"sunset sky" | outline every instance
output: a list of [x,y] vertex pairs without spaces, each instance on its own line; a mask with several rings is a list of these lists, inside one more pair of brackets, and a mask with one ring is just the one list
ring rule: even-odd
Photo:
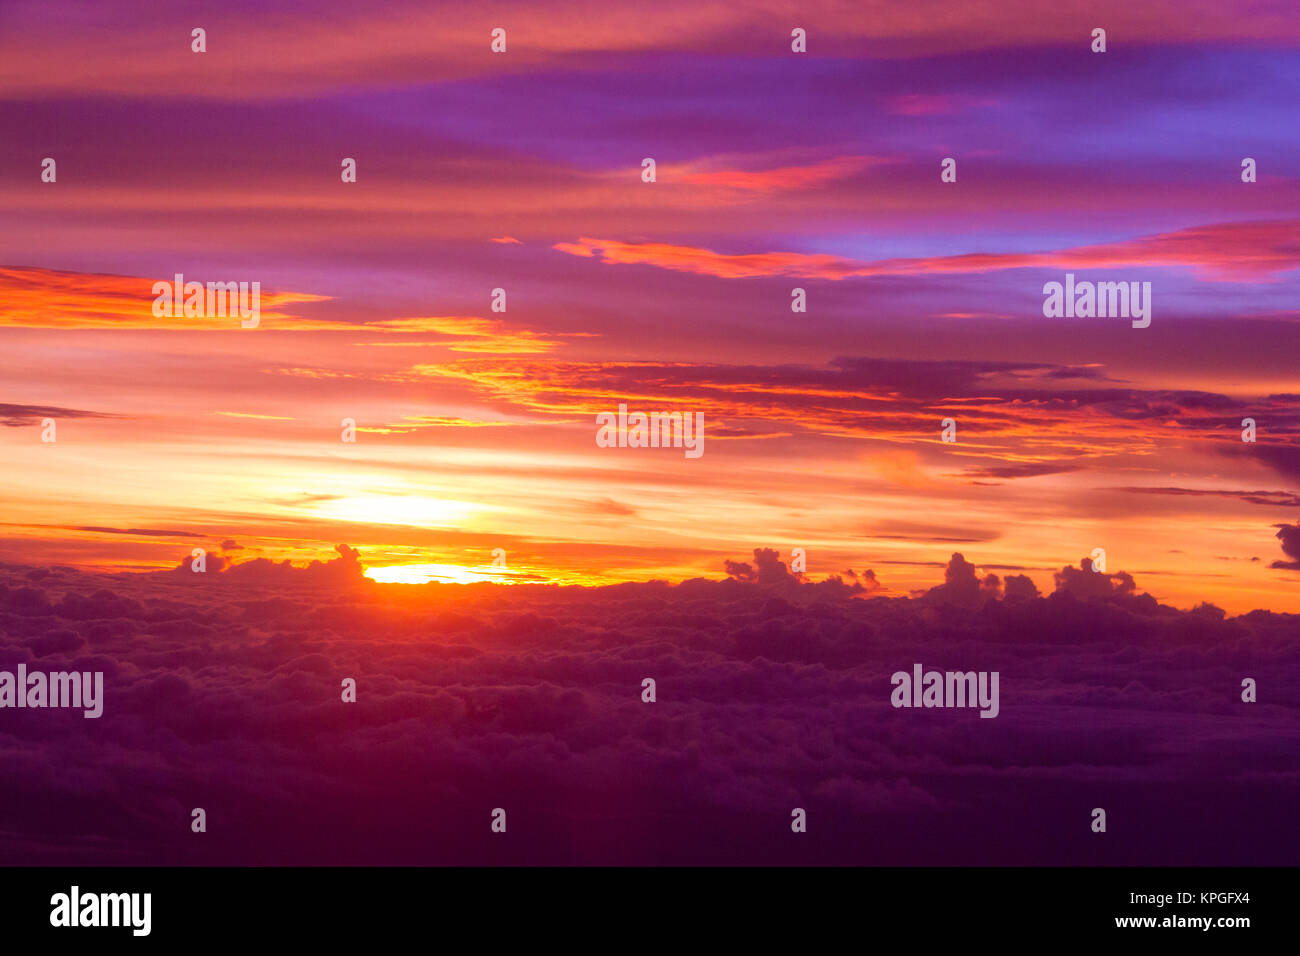
[[[1166,604],[1300,612],[1300,438],[1300,21],[1291,2],[1061,3],[1050,20],[1017,3],[666,2],[645,6],[595,4],[258,2],[183,5],[5,2],[0,18],[0,562],[116,570],[173,568],[199,546],[229,561],[325,559],[347,543],[377,580],[496,580],[588,583],[723,576],[723,563],[763,548],[807,550],[810,577],[872,569],[884,595],[901,597],[938,584],[953,551],[987,572],[1025,574],[1050,592],[1053,573],[1104,547],[1109,564]],[[1153,322],[1043,317],[1043,285],[1071,272],[1078,280],[1151,282]],[[180,273],[188,280],[261,282],[260,327],[222,318],[154,318],[152,284]],[[596,414],[630,408],[704,413],[704,452],[596,447]],[[507,53],[489,51],[492,28],[507,29]],[[1092,28],[1107,29],[1107,53],[1090,52]],[[807,29],[808,53],[791,52],[792,28]],[[207,53],[190,52],[192,28],[207,30]],[[939,181],[944,157],[957,159],[957,183]],[[343,158],[357,159],[357,183],[340,182]],[[794,287],[807,290],[807,313],[790,311]],[[1257,161],[1258,182],[1242,183],[1242,158]],[[57,183],[41,182],[43,158],[57,160]],[[957,420],[957,442],[939,441],[945,417]],[[356,444],[340,441],[343,418],[358,423]],[[43,418],[57,420],[57,442],[41,442]],[[1257,421],[1258,442],[1241,441],[1244,417]],[[507,312],[491,311],[492,289],[506,289]],[[657,182],[641,181],[643,158],[656,159]],[[508,552],[507,571],[491,569],[493,548]]]

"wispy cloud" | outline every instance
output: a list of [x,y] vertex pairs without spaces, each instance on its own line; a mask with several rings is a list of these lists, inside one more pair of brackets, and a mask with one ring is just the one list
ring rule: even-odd
[[730,279],[776,276],[838,280],[861,277],[975,273],[1027,268],[1078,269],[1133,266],[1189,268],[1203,279],[1225,281],[1257,281],[1300,266],[1300,220],[1272,220],[1256,222],[1214,224],[1113,243],[1090,245],[1039,253],[973,253],[949,256],[861,261],[833,255],[790,252],[720,253],[708,248],[653,242],[638,243],[583,237],[574,242],[555,243],[554,248],[572,255],[599,260],[608,264],[639,264]]

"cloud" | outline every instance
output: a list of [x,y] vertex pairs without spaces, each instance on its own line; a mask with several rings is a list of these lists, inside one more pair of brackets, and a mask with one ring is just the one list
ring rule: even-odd
[[1081,466],[1064,463],[1045,462],[1041,463],[1029,462],[970,468],[960,473],[962,477],[987,478],[1001,478],[1005,479],[1031,477],[1074,472],[1080,470]]
[[527,330],[509,328],[503,320],[473,316],[435,316],[377,320],[362,326],[351,326],[365,331],[433,334],[448,336],[446,340],[430,342],[408,342],[403,344],[414,346],[438,345],[459,352],[480,352],[502,354],[537,354],[549,352],[561,344],[548,334]]
[[981,543],[997,540],[1001,535],[1000,531],[977,528],[956,528],[946,525],[931,525],[911,522],[886,521],[872,524],[867,536],[872,539],[928,542],[945,544],[954,543]]
[[1037,599],[1040,595],[1037,587],[1027,575],[1010,575],[1005,578],[1004,585],[1005,596],[1008,601],[1021,601]]
[[[239,320],[225,317],[156,318],[153,314],[153,279],[113,275],[96,275],[39,268],[0,266],[0,327],[71,329],[113,328],[122,329],[214,330],[240,329]],[[339,326],[304,319],[281,311],[280,307],[291,304],[326,301],[329,297],[305,293],[264,291],[260,292],[261,324],[284,329],[331,329]],[[186,281],[226,281],[227,276],[193,276]]]
[[184,537],[199,538],[204,536],[197,533],[171,530],[151,529],[124,529],[88,526],[68,528],[68,530],[80,531],[92,533],[114,534],[153,537]]
[[278,562],[263,557],[237,563],[219,555],[206,555],[206,572],[195,572],[192,568],[192,559],[187,555],[168,574],[183,581],[197,585],[204,584],[209,574],[244,583],[287,583],[299,579],[322,585],[354,584],[362,580],[364,569],[357,551],[348,545],[340,544],[335,547],[339,559],[323,562],[315,559],[303,567],[296,566],[288,559]]
[[1259,281],[1300,266],[1300,220],[1268,220],[1211,224],[1118,242],[1075,247],[1040,253],[975,253],[946,256],[864,261],[826,254],[807,254],[794,252],[720,253],[708,248],[662,243],[634,243],[611,239],[581,237],[575,242],[555,243],[556,250],[614,265],[638,264],[729,279],[775,276],[833,280],[882,276],[913,276],[979,273],[1028,268],[1057,270],[1134,267],[1181,267],[1191,269],[1203,279],[1218,281]]
[[701,162],[679,167],[666,167],[662,173],[663,179],[687,184],[761,193],[812,188],[857,174],[880,160],[874,157],[862,156],[840,156],[801,165],[790,165],[760,170],[748,170],[724,168],[710,168],[714,163]]
[[[715,437],[792,435],[916,442],[920,435],[937,444],[936,422],[951,415],[961,423],[963,478],[1011,480],[1094,469],[1105,456],[1151,453],[1173,441],[1205,441],[1206,455],[1241,455],[1240,448],[1223,443],[1229,424],[1264,407],[1280,431],[1300,422],[1300,410],[1281,400],[1239,398],[1208,391],[1114,387],[1101,367],[1022,361],[898,359],[856,356],[837,358],[823,366],[710,364],[682,362],[532,362],[515,360],[475,359],[413,366],[402,378],[413,382],[431,378],[465,388],[473,397],[511,414],[566,425],[629,402],[704,413]],[[1260,446],[1262,462],[1276,469],[1291,445]]]
[[26,427],[40,424],[44,418],[52,418],[56,420],[65,418],[80,419],[111,419],[119,416],[91,411],[52,406],[0,403],[0,425],[7,427]]
[[[509,25],[510,55],[487,58],[488,34],[482,20],[459,8],[431,8],[415,0],[393,0],[381,22],[367,17],[351,4],[327,2],[261,22],[258,32],[241,38],[237,48],[243,69],[217,64],[197,75],[181,55],[140,57],[139,50],[166,50],[171,38],[166,26],[145,16],[151,6],[138,0],[124,3],[106,16],[89,16],[81,6],[63,1],[35,10],[17,6],[7,25],[14,42],[0,69],[0,90],[9,98],[39,99],[92,88],[104,94],[250,100],[290,97],[305,100],[344,87],[413,87],[501,73],[533,77],[557,70],[585,72],[625,66],[653,54],[688,53],[730,65],[763,50],[788,51],[788,35],[773,36],[772,19],[782,7],[769,3],[743,5],[666,0],[650,22],[633,7],[562,0],[541,7],[523,0],[507,0],[495,6],[498,21]],[[877,58],[936,57],[974,50],[996,50],[1000,63],[1020,60],[1006,51],[1073,48],[1080,43],[1078,21],[1066,16],[1044,16],[1041,6],[1029,0],[966,3],[955,8],[938,0],[874,9],[868,17],[854,0],[831,0],[818,4],[811,42],[819,56],[848,58],[869,48]],[[1240,44],[1296,45],[1298,31],[1285,6],[1256,5],[1250,9],[1199,0],[1134,6],[1111,1],[1089,5],[1094,22],[1124,24],[1126,36],[1140,37],[1145,45]],[[74,66],[52,74],[39,68],[62,53]],[[236,21],[217,20],[214,29],[231,36]],[[429,37],[440,38],[440,56],[428,57]],[[115,44],[98,43],[105,30],[113,30]]]
[[840,574],[830,574],[820,582],[814,582],[802,572],[791,572],[780,559],[777,550],[769,548],[755,548],[753,554],[753,563],[730,560],[724,560],[724,569],[731,582],[755,586],[763,594],[776,594],[803,600],[837,601],[869,594],[882,588],[872,569],[859,573],[849,569]]
[[1292,443],[1288,444],[1263,444],[1252,447],[1252,452],[1279,474],[1292,479],[1300,479],[1300,444]]
[[[419,864],[488,862],[472,821],[487,807],[505,806],[513,831],[528,835],[501,860],[516,863],[1080,863],[1076,841],[1053,838],[1080,787],[1104,790],[1133,827],[1115,859],[1129,864],[1189,863],[1218,864],[1291,860],[1300,840],[1280,826],[1300,792],[1289,756],[1300,738],[1286,714],[1300,704],[1294,616],[1174,610],[1135,594],[1040,598],[1015,574],[997,599],[964,557],[952,557],[942,587],[968,604],[880,597],[794,575],[772,548],[730,565],[727,579],[603,587],[379,585],[358,576],[359,554],[341,545],[336,560],[300,569],[249,561],[214,574],[104,574],[0,564],[0,665],[105,671],[105,711],[91,729],[78,714],[7,710],[0,765],[12,798],[0,850],[29,864]],[[997,670],[1002,674],[1000,716],[989,722],[966,710],[903,712],[889,706],[889,675],[916,662],[939,669]],[[839,838],[807,845],[762,840],[795,805]],[[1196,811],[1209,794],[1241,823],[1229,841],[1206,843]],[[1272,673],[1271,701],[1243,709],[1233,703],[1242,673]],[[221,841],[185,840],[189,809],[199,804],[223,824]],[[340,819],[364,821],[321,843],[321,829]],[[641,681],[656,678],[657,703],[641,703]],[[357,680],[357,703],[339,699],[344,677]],[[1248,765],[1248,778],[1233,785],[1229,768]],[[840,580],[875,581],[847,570]]]
[[1259,490],[1252,491],[1225,489],[1193,489],[1174,487],[1129,486],[1112,489],[1127,493],[1182,497],[1216,497],[1237,500],[1252,504],[1265,505],[1272,507],[1300,507],[1300,495],[1291,492]]
[[1067,593],[1079,598],[1109,598],[1130,595],[1136,593],[1136,586],[1132,576],[1125,572],[1108,573],[1094,571],[1092,558],[1082,558],[1079,568],[1065,567],[1055,574],[1056,593]]
[[996,600],[1002,596],[1002,584],[997,575],[991,573],[980,580],[974,565],[967,561],[961,553],[953,553],[945,570],[945,584],[930,589],[925,596],[925,600],[964,607],[976,607],[990,600]]
[[1279,524],[1276,536],[1281,542],[1282,551],[1292,560],[1286,561],[1274,561],[1268,567],[1276,569],[1300,570],[1300,524],[1293,525]]

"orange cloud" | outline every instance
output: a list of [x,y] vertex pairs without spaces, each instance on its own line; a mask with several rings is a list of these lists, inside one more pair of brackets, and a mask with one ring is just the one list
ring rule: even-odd
[[[36,268],[0,267],[0,327],[79,329],[217,330],[240,329],[239,320],[228,317],[157,318],[152,311],[154,280],[134,277],[76,273]],[[259,327],[293,331],[335,331],[381,333],[431,333],[449,337],[443,341],[395,344],[418,344],[440,346],[454,351],[499,354],[543,354],[551,351],[561,344],[552,337],[532,330],[510,330],[501,319],[466,316],[447,316],[396,318],[364,324],[307,319],[278,310],[290,303],[328,301],[328,296],[294,292],[263,292],[260,297],[261,318]]]
[[1270,220],[1254,222],[1213,224],[1123,241],[1038,253],[976,253],[952,256],[863,261],[833,255],[786,252],[727,254],[704,248],[660,243],[630,243],[609,239],[579,238],[576,243],[556,243],[555,250],[614,264],[647,264],[662,268],[726,278],[782,276],[839,280],[852,277],[974,273],[1033,267],[1078,269],[1119,266],[1186,267],[1209,281],[1258,281],[1300,266],[1300,220]]
[[[13,327],[77,329],[112,328],[132,329],[211,330],[240,329],[239,318],[221,317],[158,318],[153,315],[153,279],[99,274],[86,274],[37,268],[0,267],[0,326]],[[264,292],[260,296],[261,312],[260,326],[281,329],[338,329],[338,324],[304,319],[278,310],[282,306],[293,303],[326,301],[330,297],[296,292]]]
[[436,316],[393,319],[370,323],[362,327],[368,331],[435,333],[454,337],[451,341],[424,343],[440,345],[454,351],[502,354],[538,354],[552,351],[560,344],[544,334],[529,330],[511,330],[500,319],[469,316]]
[[647,264],[662,268],[726,278],[746,278],[781,275],[838,279],[867,274],[856,261],[830,255],[812,255],[777,252],[750,254],[721,254],[709,249],[661,243],[628,243],[619,241],[581,237],[577,243],[556,243],[553,248],[574,255],[600,259],[607,264]]
[[[891,460],[881,476],[901,479],[917,460],[943,466],[938,474],[976,484],[1036,479],[1106,466],[1142,470],[1172,446],[1194,448],[1222,439],[1224,420],[1234,418],[1222,405],[1205,403],[1201,394],[1100,388],[1087,367],[1027,366],[1013,368],[973,366],[954,379],[945,363],[914,362],[903,368],[871,359],[841,368],[786,367],[761,369],[680,363],[620,362],[535,363],[503,360],[469,360],[417,366],[406,373],[410,380],[431,378],[463,385],[477,401],[512,419],[525,416],[535,424],[566,425],[590,421],[592,415],[626,403],[631,407],[681,409],[704,413],[713,438],[757,439],[795,434],[801,441],[822,438],[874,441],[872,456],[891,444],[907,448],[909,454]],[[948,414],[960,419],[964,430],[961,447],[943,445],[936,424]],[[942,459],[931,453],[942,446]]]

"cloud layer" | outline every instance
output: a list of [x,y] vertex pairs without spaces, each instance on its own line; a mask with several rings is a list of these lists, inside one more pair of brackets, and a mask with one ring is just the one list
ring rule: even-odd
[[[1296,645],[1300,619],[1263,612],[1228,619],[1212,606],[1179,613],[1124,585],[1080,596],[1067,567],[1062,590],[1046,599],[980,577],[960,554],[951,560],[946,583],[919,600],[872,598],[874,575],[846,572],[824,585],[802,580],[767,550],[730,564],[728,579],[579,588],[370,584],[360,577],[355,554],[343,547],[340,559],[301,570],[251,561],[222,572],[100,576],[59,568],[0,568],[0,668],[103,670],[107,694],[102,719],[61,711],[1,711],[0,770],[8,782],[0,833],[5,858],[33,863],[469,863],[1288,864],[1300,848],[1288,822],[1300,790]],[[940,670],[999,670],[1001,715],[989,721],[968,710],[897,710],[889,706],[890,674],[916,663]],[[490,811],[507,809],[506,837],[489,833]],[[1242,678],[1258,680],[1259,703],[1240,701]],[[808,811],[808,834],[789,832],[794,807]],[[192,808],[206,809],[208,833],[189,832]],[[1107,809],[1109,832],[1092,834],[1090,812]],[[341,702],[340,683],[355,678],[357,703]],[[657,703],[640,700],[645,677],[657,681]]]

